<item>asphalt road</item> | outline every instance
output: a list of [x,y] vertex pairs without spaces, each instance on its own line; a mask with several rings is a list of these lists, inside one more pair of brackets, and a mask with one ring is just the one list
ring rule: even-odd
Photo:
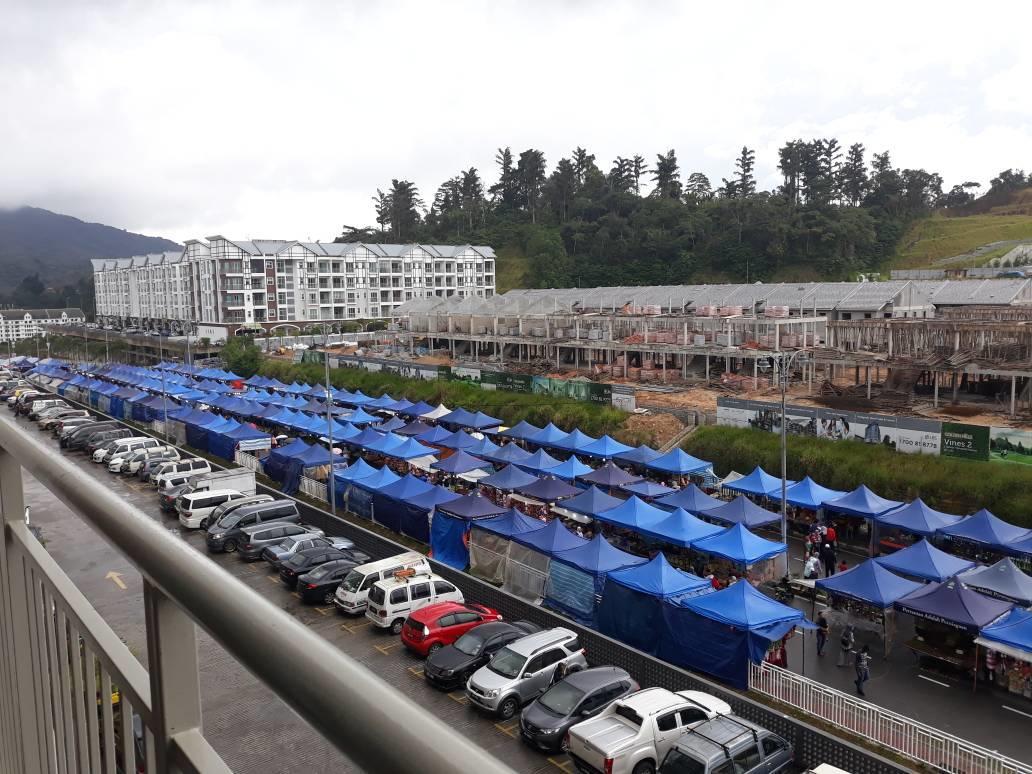
[[[496,722],[470,708],[462,691],[446,694],[428,686],[422,677],[422,660],[408,653],[397,638],[377,631],[361,617],[343,617],[333,608],[307,605],[285,587],[264,563],[245,564],[234,555],[210,555],[213,562],[276,604],[466,736],[519,772],[573,772],[566,757],[548,757],[532,750],[518,739],[518,721]],[[199,648],[205,734],[230,767],[238,772],[277,772],[305,774],[360,771],[201,630]],[[146,650],[141,578],[133,566],[29,474],[23,473],[26,501],[31,507],[33,525],[41,527],[48,551],[135,655],[144,661]],[[179,529],[178,520],[161,514],[154,488],[136,479],[116,476],[78,454],[63,455],[204,554],[208,554],[200,532]],[[20,419],[29,433],[37,433],[34,423]],[[108,573],[119,573],[124,590]]]

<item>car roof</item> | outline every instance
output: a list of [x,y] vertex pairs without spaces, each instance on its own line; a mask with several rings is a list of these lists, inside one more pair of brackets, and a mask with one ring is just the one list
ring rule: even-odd
[[453,601],[443,601],[426,606],[412,613],[409,617],[424,623],[437,617],[448,613],[469,611],[474,613],[474,609],[465,604]]
[[376,585],[383,584],[385,588],[390,588],[417,582],[438,581],[444,581],[449,583],[454,586],[454,584],[441,576],[434,573],[416,573],[418,574],[400,577],[395,576],[382,579],[376,582]]
[[333,569],[337,567],[346,565],[352,568],[356,566],[356,562],[347,558],[339,558],[341,559],[336,559],[320,564],[317,569]]
[[527,654],[542,648],[562,643],[577,636],[575,632],[563,627],[557,627],[551,629],[527,635],[512,643],[508,647],[518,653]]
[[621,699],[621,703],[636,711],[640,715],[650,715],[685,703],[685,698],[665,688],[655,687],[642,690]]
[[214,490],[205,490],[197,492],[192,492],[183,496],[186,498],[217,496],[237,494],[236,490],[222,489],[218,489]]
[[571,673],[565,678],[565,682],[581,690],[588,691],[622,680],[631,680],[630,676],[624,669],[613,666],[601,666],[581,670]]
[[309,557],[328,552],[336,552],[341,553],[343,559],[343,552],[339,549],[335,548],[329,544],[325,546],[318,546],[313,548],[309,548],[296,553],[295,556]]
[[733,751],[741,748],[745,743],[753,741],[756,736],[761,738],[772,732],[741,717],[723,715],[701,723],[681,737],[676,744],[679,749],[691,751],[704,760],[725,757],[725,747]]
[[244,505],[233,510],[234,515],[244,516],[256,513],[261,513],[275,507],[279,507],[288,504],[293,504],[292,500],[274,500],[270,501],[258,502]]
[[[245,526],[240,528],[242,532],[251,535],[264,530],[290,526],[291,527],[301,527],[301,525],[292,522],[280,521],[271,521],[258,524]],[[310,534],[307,532],[297,533],[300,535]]]

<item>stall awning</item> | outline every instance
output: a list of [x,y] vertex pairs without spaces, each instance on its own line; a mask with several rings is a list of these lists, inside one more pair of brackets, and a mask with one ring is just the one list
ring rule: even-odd
[[894,553],[875,559],[881,566],[902,574],[933,581],[943,581],[975,566],[974,562],[956,557],[937,548],[924,539]]
[[856,489],[842,497],[827,501],[824,504],[826,509],[839,513],[866,518],[873,518],[896,508],[903,504],[901,501],[894,501],[881,497],[873,492],[864,485],[860,485]]
[[979,645],[996,650],[1014,658],[1027,662],[1032,661],[1032,610],[1014,609],[1009,612],[1007,616],[981,629],[980,634],[975,641]]
[[892,606],[895,601],[921,588],[921,583],[903,578],[889,571],[871,558],[849,569],[826,578],[816,580],[815,585],[831,593],[858,600],[882,609]]
[[974,633],[1001,617],[1013,607],[1012,603],[986,596],[968,588],[955,579],[941,583],[931,583],[896,601],[895,606],[898,610],[922,618]]

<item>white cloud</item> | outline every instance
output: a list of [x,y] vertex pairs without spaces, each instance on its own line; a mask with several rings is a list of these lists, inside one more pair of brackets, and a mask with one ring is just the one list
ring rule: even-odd
[[[295,2],[26,2],[6,8],[0,41],[0,205],[33,204],[132,229],[183,239],[217,233],[245,236],[333,238],[342,224],[372,223],[371,195],[395,176],[415,180],[428,201],[439,182],[471,164],[493,179],[496,147],[541,147],[551,163],[581,144],[605,166],[614,156],[677,150],[684,171],[704,170],[715,183],[728,174],[743,143],[757,149],[758,177],[765,186],[777,184],[776,148],[789,137],[836,136],[843,145],[860,141],[871,150],[891,149],[896,164],[938,170],[948,182],[986,180],[1005,167],[1029,165],[1032,131],[1026,85],[1031,60],[1018,47],[989,45],[999,37],[998,14],[959,4],[870,3],[866,4],[728,2],[718,5],[672,2]],[[1027,28],[1032,9],[1007,6],[1011,29]]]

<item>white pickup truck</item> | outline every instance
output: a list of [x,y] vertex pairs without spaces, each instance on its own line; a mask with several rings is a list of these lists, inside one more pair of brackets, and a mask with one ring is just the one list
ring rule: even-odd
[[659,764],[676,741],[689,729],[718,715],[730,714],[732,710],[726,702],[704,693],[695,691],[672,692],[663,688],[653,688],[640,691],[615,702],[596,717],[573,726],[569,732],[569,753],[578,772],[582,774],[655,774]]

